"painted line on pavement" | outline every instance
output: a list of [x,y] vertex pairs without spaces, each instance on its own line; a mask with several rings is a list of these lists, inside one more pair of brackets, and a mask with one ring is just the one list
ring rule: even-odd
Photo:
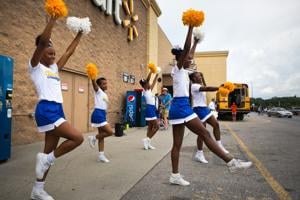
[[292,199],[289,194],[276,180],[271,174],[261,161],[256,158],[256,157],[249,149],[245,144],[238,136],[236,132],[231,129],[229,125],[225,124],[222,124],[226,126],[226,127],[237,142],[240,146],[246,153],[248,156],[253,162],[261,174],[269,184],[271,187],[277,194],[280,200],[292,200]]

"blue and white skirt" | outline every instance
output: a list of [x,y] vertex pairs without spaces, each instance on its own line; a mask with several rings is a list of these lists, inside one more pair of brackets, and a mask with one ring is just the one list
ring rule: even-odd
[[187,97],[176,97],[172,99],[172,101],[169,113],[169,123],[172,124],[182,124],[191,120],[197,117],[197,116],[193,111],[190,105],[189,98]]
[[108,123],[106,119],[106,112],[105,110],[96,108],[93,112],[91,118],[91,126],[94,127],[100,127],[104,126]]
[[212,116],[213,114],[209,108],[207,107],[202,107],[198,106],[200,107],[194,107],[193,109],[194,111],[198,116],[202,122],[204,122]]
[[44,132],[52,130],[56,127],[60,126],[60,125],[66,121],[65,116],[63,110],[62,104],[53,101],[41,100],[37,105],[35,111],[35,118],[37,125],[38,131],[40,132]]
[[146,121],[156,120],[157,118],[157,111],[155,105],[153,105],[147,104],[146,106],[145,117]]

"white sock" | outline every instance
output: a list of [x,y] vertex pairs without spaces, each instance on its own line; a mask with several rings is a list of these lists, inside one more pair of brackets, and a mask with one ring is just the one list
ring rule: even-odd
[[56,159],[54,155],[54,151],[53,151],[49,154],[47,154],[47,159],[48,163],[53,164],[55,160]]
[[222,145],[222,144],[221,140],[217,140],[219,141],[216,141],[218,145]]
[[203,150],[197,150],[196,154],[200,154],[203,155]]
[[233,157],[228,163],[227,161],[227,165],[230,166],[232,165],[235,159]]
[[100,151],[102,152],[99,152],[99,156],[104,156],[104,151]]
[[34,187],[37,189],[41,189],[40,190],[44,189],[44,186],[45,182],[43,181],[35,181]]
[[172,173],[172,176],[175,177],[179,177],[180,175],[180,173]]

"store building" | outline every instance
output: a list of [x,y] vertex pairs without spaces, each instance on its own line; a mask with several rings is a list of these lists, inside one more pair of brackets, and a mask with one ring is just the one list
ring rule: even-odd
[[[120,122],[124,114],[126,91],[140,88],[138,81],[147,75],[147,63],[152,62],[163,69],[162,82],[157,84],[154,93],[160,93],[160,89],[163,85],[172,88],[170,74],[173,57],[170,52],[172,45],[156,21],[161,12],[155,0],[106,0],[106,6],[99,0],[87,0],[83,1],[65,0],[69,12],[68,16],[89,17],[92,24],[92,31],[87,35],[83,36],[74,54],[60,73],[64,101],[63,105],[67,120],[77,129],[83,133],[94,130],[90,127],[90,118],[94,105],[94,96],[92,86],[85,72],[85,65],[91,62],[97,64],[100,74],[108,80],[108,89],[107,93],[109,98],[108,120],[113,127],[115,123]],[[34,117],[34,110],[38,99],[28,72],[28,63],[35,48],[35,37],[42,32],[46,21],[46,14],[44,10],[44,1],[28,0],[2,0],[0,8],[0,54],[9,56],[14,59],[14,67],[12,127],[12,138],[13,144],[24,144],[42,140],[44,135],[37,132]],[[59,19],[53,31],[52,38],[58,60],[62,54],[75,36],[65,25],[66,19]],[[217,62],[223,70],[217,71],[220,73],[224,72],[221,82],[226,79],[226,63],[223,56],[220,61],[217,55],[210,57],[200,53],[196,60],[199,66],[215,67]],[[208,85],[210,80],[214,80],[214,75],[206,74]],[[125,9],[124,2],[128,5],[130,11]],[[210,69],[206,73],[213,73]],[[216,61],[208,61],[212,58]],[[132,35],[129,33],[133,30]]]
[[[126,91],[140,88],[138,81],[146,75],[148,61],[157,64],[158,35],[157,18],[160,14],[160,10],[155,1],[142,0],[126,1],[133,11],[127,14],[120,0],[107,0],[106,7],[100,4],[104,1],[90,0],[83,1],[65,0],[69,12],[68,16],[89,17],[92,23],[92,31],[87,35],[83,36],[81,41],[74,54],[60,73],[64,100],[63,106],[68,121],[76,128],[82,132],[91,131],[90,123],[90,116],[93,109],[94,94],[89,80],[85,72],[85,65],[90,62],[96,63],[102,76],[107,77],[109,90],[107,91],[110,102],[108,113],[108,121],[113,125],[121,120],[124,111],[125,95]],[[35,48],[34,43],[36,36],[42,32],[45,25],[46,15],[44,9],[44,1],[26,0],[17,1],[3,0],[0,6],[0,54],[9,56],[14,59],[13,111],[12,136],[14,144],[30,143],[43,138],[43,134],[38,134],[33,117],[35,106],[37,102],[37,96],[28,72],[28,63]],[[65,25],[66,19],[59,19],[53,31],[52,38],[58,59],[62,54],[75,36]],[[135,26],[137,34],[133,33],[132,41],[128,40],[129,28]],[[124,19],[129,23],[128,27],[122,26]]]

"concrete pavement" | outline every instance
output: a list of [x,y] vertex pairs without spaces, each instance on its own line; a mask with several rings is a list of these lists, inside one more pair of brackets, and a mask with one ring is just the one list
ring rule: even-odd
[[[97,149],[91,149],[88,144],[87,140],[79,147],[70,153],[56,160],[54,165],[49,172],[45,188],[47,192],[57,199],[61,200],[65,199],[80,200],[95,200],[106,199],[115,200],[119,199],[133,186],[155,165],[169,152],[172,144],[171,128],[166,131],[159,131],[153,139],[152,144],[158,149],[154,150],[143,150],[142,145],[142,139],[146,134],[146,128],[132,128],[127,131],[125,136],[121,137],[110,137],[105,140],[106,155],[111,162],[109,163],[101,163],[97,162]],[[0,164],[0,199],[12,200],[23,199],[29,199],[31,190],[35,179],[34,169],[36,153],[43,149],[43,141],[29,145],[17,146],[12,147],[12,158],[4,163]],[[85,138],[89,135],[90,134],[85,134]]]

